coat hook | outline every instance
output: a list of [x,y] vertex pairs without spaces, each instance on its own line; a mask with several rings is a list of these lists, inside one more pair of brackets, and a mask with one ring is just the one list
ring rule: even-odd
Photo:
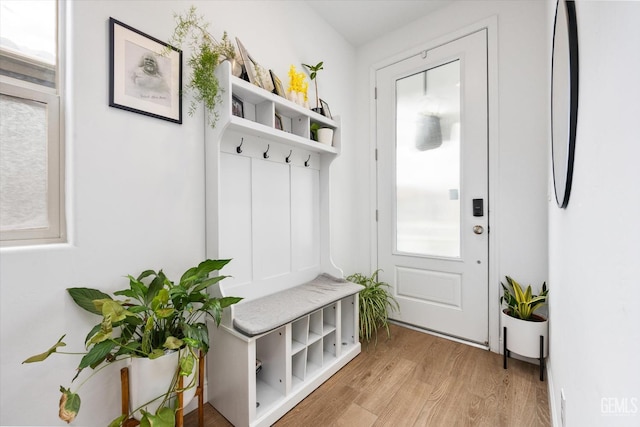
[[270,148],[270,146],[268,143],[267,149],[263,154],[264,159],[268,159],[269,157],[268,153]]
[[290,163],[291,161],[292,150],[291,149],[289,154],[285,159],[286,163]]
[[309,167],[311,165],[309,164],[311,155],[309,155],[307,160],[304,163],[304,165],[305,167]]
[[241,138],[241,142],[239,146],[236,149],[236,150],[238,154],[242,153],[242,151],[243,151],[241,147],[242,147],[244,138]]

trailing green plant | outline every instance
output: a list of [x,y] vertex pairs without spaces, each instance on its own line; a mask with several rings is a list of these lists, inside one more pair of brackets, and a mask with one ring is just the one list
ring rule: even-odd
[[316,108],[320,108],[318,88],[317,79],[316,79],[318,71],[323,70],[323,61],[321,61],[317,64],[315,65],[301,64],[309,70],[310,74],[310,79],[314,82],[315,86],[316,102]]
[[[208,259],[187,270],[177,283],[170,281],[163,271],[146,270],[136,277],[129,275],[129,287],[113,293],[123,299],[115,299],[100,290],[82,287],[66,289],[77,305],[90,313],[100,316],[100,321],[90,330],[85,339],[87,353],[70,353],[59,350],[65,346],[64,335],[49,350],[29,358],[22,363],[42,362],[53,354],[79,354],[83,356],[78,366],[72,383],[84,369],[91,368],[94,372],[73,391],[61,386],[60,418],[68,423],[74,420],[80,408],[80,399],[78,391],[93,375],[116,361],[133,357],[159,358],[169,352],[185,348],[179,359],[179,375],[186,377],[192,374],[199,351],[206,355],[210,346],[207,319],[213,320],[217,326],[220,322],[223,309],[240,301],[237,297],[211,297],[207,290],[228,275],[209,276],[223,268],[230,260],[212,260]],[[141,425],[171,426],[175,420],[175,409],[162,407],[177,390],[177,375],[167,392],[158,398],[164,399],[155,415],[142,411]],[[110,426],[118,426],[141,408],[134,408],[130,414],[124,414],[111,422]],[[163,420],[173,420],[166,424]]]
[[506,314],[512,317],[524,320],[533,320],[534,312],[546,304],[548,290],[545,283],[543,283],[541,291],[539,295],[534,295],[530,284],[523,292],[522,286],[516,281],[508,276],[506,276],[507,285],[501,282],[503,289],[503,295],[500,299],[501,304],[505,304],[507,308]]
[[387,337],[390,338],[390,332],[388,324],[389,310],[399,311],[399,305],[389,290],[389,284],[378,280],[378,274],[380,270],[376,270],[370,277],[359,273],[352,274],[345,279],[364,287],[359,293],[359,310],[360,338],[369,343],[374,336],[377,345],[377,332],[379,327],[384,327],[387,333]]
[[215,108],[220,99],[220,89],[218,80],[215,74],[215,70],[220,62],[227,60],[236,60],[236,51],[225,30],[220,42],[215,39],[208,30],[209,23],[205,21],[203,16],[198,15],[195,7],[191,6],[187,13],[174,15],[176,26],[173,33],[169,40],[169,44],[180,46],[187,45],[192,53],[186,63],[191,67],[191,76],[185,87],[194,94],[190,104],[189,113],[192,116],[202,102],[206,109],[207,123],[214,128],[218,118]]

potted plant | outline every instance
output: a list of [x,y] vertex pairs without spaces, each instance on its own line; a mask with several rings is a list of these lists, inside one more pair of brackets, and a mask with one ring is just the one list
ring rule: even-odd
[[317,79],[316,79],[318,71],[323,70],[323,61],[321,61],[315,65],[301,64],[309,70],[310,74],[310,80],[314,81],[315,86],[316,102],[316,108],[311,110],[323,115],[322,109],[320,106]]
[[235,49],[226,32],[224,32],[220,43],[215,39],[208,30],[209,23],[204,21],[203,17],[197,15],[196,9],[193,5],[186,14],[175,14],[176,24],[173,34],[169,40],[169,44],[176,45],[182,48],[185,44],[190,48],[191,54],[187,62],[191,69],[191,75],[186,85],[186,89],[193,92],[188,115],[193,115],[202,101],[204,103],[207,113],[207,123],[214,129],[218,117],[215,108],[220,99],[218,79],[215,74],[215,70],[220,62],[227,60],[231,62],[234,75],[240,75],[242,70],[242,64],[238,61]]
[[372,336],[375,336],[375,342],[377,345],[377,331],[379,326],[385,327],[389,339],[390,337],[390,332],[388,324],[389,312],[389,308],[399,312],[399,307],[398,303],[389,291],[389,284],[378,280],[378,274],[380,270],[376,270],[370,277],[357,273],[348,276],[346,280],[363,286],[364,287],[359,293],[359,312],[360,338],[370,343]]
[[[150,368],[155,373],[168,373],[169,377],[164,384],[164,389],[139,404],[132,404],[131,413],[122,415],[111,422],[110,426],[119,426],[136,413],[141,420],[141,424],[158,426],[173,425],[176,409],[170,407],[172,398],[179,391],[195,388],[194,371],[199,352],[206,354],[209,349],[209,335],[206,320],[211,319],[219,326],[223,309],[242,300],[235,297],[216,298],[209,295],[208,288],[226,277],[221,274],[210,278],[210,274],[222,269],[230,260],[209,260],[187,270],[177,282],[170,281],[163,271],[146,270],[137,277],[128,276],[129,286],[113,293],[121,299],[115,299],[100,290],[89,288],[68,288],[68,293],[78,306],[100,317],[99,322],[91,328],[85,340],[87,350],[79,364],[72,383],[85,368],[91,368],[94,372],[73,391],[69,388],[61,387],[60,418],[68,423],[75,418],[80,408],[79,388],[96,373],[124,359],[134,362],[162,362],[169,363],[170,368]],[[61,352],[60,348],[65,346],[64,335],[49,350],[26,359],[23,364],[43,361],[53,354],[79,354]],[[184,377],[184,389],[178,390],[179,376]],[[151,378],[142,378],[143,383],[151,382]],[[159,409],[152,411],[151,404]],[[131,366],[134,376],[136,367]]]
[[506,305],[501,314],[501,318],[503,329],[503,346],[504,368],[507,369],[507,359],[511,351],[526,357],[540,359],[540,379],[543,380],[544,359],[547,355],[548,351],[547,339],[548,335],[548,319],[535,313],[539,309],[546,304],[548,292],[545,281],[542,286],[540,295],[534,295],[530,284],[524,291],[520,283],[506,275],[507,284],[501,283],[503,290],[503,295],[500,299],[501,304]]
[[317,141],[323,144],[325,144],[330,146],[334,143],[333,142],[334,129],[333,129],[329,127],[319,127],[316,131],[317,137]]

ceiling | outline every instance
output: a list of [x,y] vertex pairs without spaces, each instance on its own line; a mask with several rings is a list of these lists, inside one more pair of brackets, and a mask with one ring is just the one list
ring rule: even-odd
[[305,1],[352,45],[359,46],[397,29],[438,9],[451,2],[451,0],[312,0]]

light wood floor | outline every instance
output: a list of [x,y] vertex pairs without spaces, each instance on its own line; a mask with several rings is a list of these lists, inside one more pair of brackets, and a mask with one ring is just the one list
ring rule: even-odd
[[[386,335],[380,335],[377,347],[363,345],[363,352],[278,421],[275,427],[326,426],[344,426],[355,427],[378,426],[475,426],[502,427],[550,426],[547,383],[539,381],[538,367],[510,358],[508,371],[503,369],[501,355],[411,330],[400,326],[391,325],[391,340],[386,341]],[[205,426],[232,426],[208,403],[205,408]],[[197,427],[197,418],[195,411],[185,417],[185,427]]]

